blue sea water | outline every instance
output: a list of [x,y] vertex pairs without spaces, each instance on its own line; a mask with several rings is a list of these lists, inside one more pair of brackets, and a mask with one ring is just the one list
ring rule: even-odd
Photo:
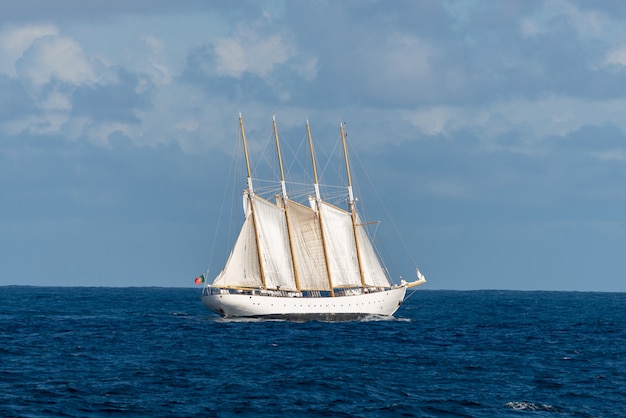
[[146,416],[269,417],[428,417],[457,416],[480,417],[520,416],[626,417],[626,294],[555,292],[474,291],[465,292],[417,290],[392,318],[342,322],[299,322],[220,319],[201,306],[198,289],[122,288],[0,287],[0,417]]

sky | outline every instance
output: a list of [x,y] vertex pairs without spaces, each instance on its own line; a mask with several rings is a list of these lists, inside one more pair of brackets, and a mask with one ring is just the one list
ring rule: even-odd
[[0,3],[0,285],[192,287],[194,277],[208,269],[212,277],[223,267],[236,231],[219,227],[226,218],[242,223],[241,201],[235,210],[224,204],[226,185],[240,193],[246,183],[243,165],[232,166],[238,145],[238,112],[242,112],[253,162],[271,133],[275,113],[283,146],[297,155],[309,118],[319,159],[338,137],[340,120],[345,122],[354,167],[363,167],[374,192],[357,192],[360,206],[376,200],[385,204],[368,219],[390,215],[376,229],[401,233],[384,244],[387,263],[398,266],[399,274],[412,279],[416,265],[429,280],[424,289],[474,289],[626,291],[626,3],[620,0],[419,1],[349,0],[284,1],[124,0],[25,0]]

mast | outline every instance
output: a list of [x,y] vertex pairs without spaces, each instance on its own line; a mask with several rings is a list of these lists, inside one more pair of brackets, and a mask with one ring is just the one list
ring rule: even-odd
[[320,202],[321,200],[316,165],[314,151],[308,118],[307,118],[306,122],[307,134],[311,155],[314,174],[314,183],[318,218],[320,225],[321,235],[325,261],[331,297],[335,297],[331,271],[329,264],[329,260],[328,249],[326,243],[321,210],[320,209]]
[[247,147],[247,143],[245,133],[242,116],[240,111],[239,116],[239,121],[245,156],[247,171],[248,196],[250,207],[251,215],[253,219],[257,252],[263,288],[267,289],[266,281],[260,244],[257,221],[255,213],[253,200],[254,192],[252,182],[251,172]]
[[354,237],[355,241],[356,251],[360,277],[362,286],[366,286],[364,275],[362,267],[362,263],[357,230],[355,206],[355,201],[352,188],[351,175],[348,158],[344,127],[342,122],[340,122],[340,127],[341,137],[344,153],[345,164],[347,173],[348,184],[349,206],[351,214]]
[[312,163],[314,174],[314,186],[316,198],[316,202],[317,201],[321,200],[318,179],[315,158],[312,140],[308,118],[307,117],[306,123],[307,133],[309,144],[312,161]]
[[295,282],[297,291],[300,291],[300,286],[294,250],[292,240],[287,203],[288,198],[286,190],[285,180],[282,159],[275,115],[273,115],[273,127],[280,169],[281,179],[281,183],[283,207],[285,215],[288,238]]

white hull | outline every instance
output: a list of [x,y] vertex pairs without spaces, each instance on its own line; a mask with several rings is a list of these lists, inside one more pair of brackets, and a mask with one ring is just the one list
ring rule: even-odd
[[347,296],[325,297],[294,297],[242,294],[233,293],[215,294],[203,294],[202,303],[211,310],[225,317],[247,317],[324,319],[357,318],[370,315],[389,316],[394,314],[403,302],[406,292],[407,286],[401,286],[382,291]]

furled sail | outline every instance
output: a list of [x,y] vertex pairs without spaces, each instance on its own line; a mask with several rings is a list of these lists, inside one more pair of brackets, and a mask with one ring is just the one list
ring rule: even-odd
[[360,254],[361,254],[361,266],[366,286],[381,287],[385,287],[391,285],[380,262],[370,239],[358,213],[355,211],[356,216],[357,230]]
[[290,200],[286,200],[287,207],[289,214],[289,222],[291,233],[291,240],[298,273],[298,278],[301,290],[330,290],[321,231],[318,217],[316,212],[310,208]]
[[325,241],[328,251],[328,261],[334,287],[352,287],[361,286],[361,282],[351,215],[350,213],[336,207],[325,202],[321,202],[320,207],[323,224]]

